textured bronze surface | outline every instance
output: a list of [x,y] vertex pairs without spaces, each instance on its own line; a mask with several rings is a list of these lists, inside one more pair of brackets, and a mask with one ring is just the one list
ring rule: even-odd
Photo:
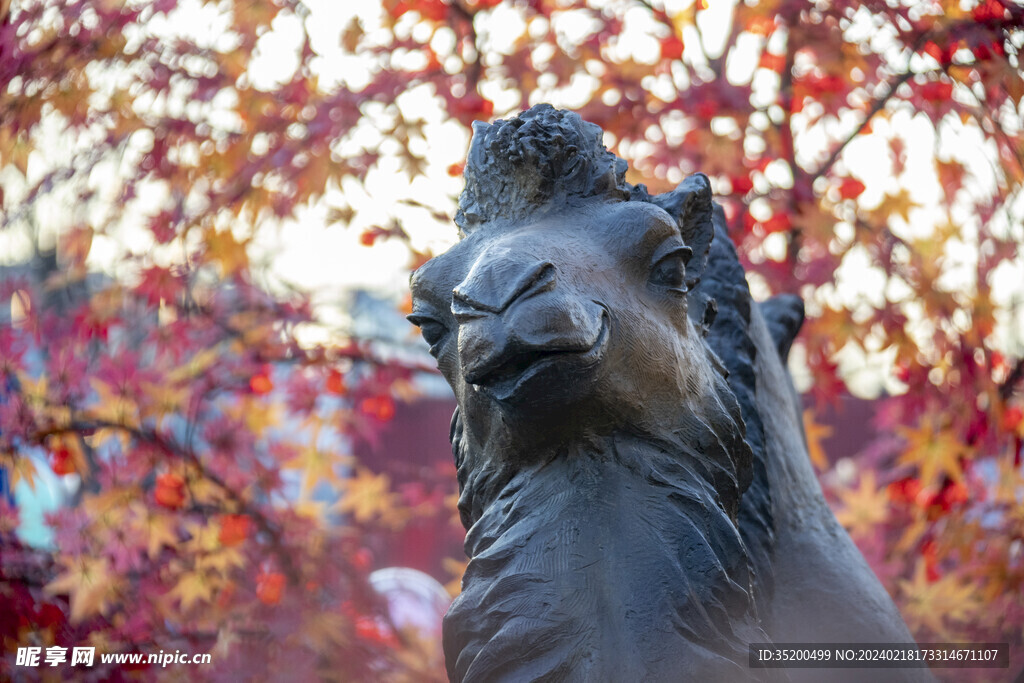
[[[800,405],[783,362],[803,319],[803,302],[792,296],[754,303],[705,176],[693,175],[669,193],[653,196],[623,180],[627,164],[603,148],[601,130],[574,114],[539,105],[508,121],[475,125],[458,215],[461,242],[413,273],[413,315],[459,402],[451,427],[469,564],[461,592],[444,621],[444,641],[449,676],[454,681],[525,680],[618,681],[786,679],[785,670],[749,670],[747,645],[752,642],[910,642],[910,636],[891,601],[826,505],[806,455]],[[790,670],[794,680],[856,679],[863,671]],[[921,670],[871,672],[876,680],[918,680],[926,676]]]

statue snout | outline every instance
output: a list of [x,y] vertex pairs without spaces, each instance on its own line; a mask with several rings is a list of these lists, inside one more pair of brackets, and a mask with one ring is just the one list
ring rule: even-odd
[[463,378],[467,383],[488,389],[496,398],[512,397],[525,379],[562,365],[575,363],[594,350],[605,329],[605,309],[594,301],[583,298],[569,288],[558,286],[556,266],[551,262],[505,252],[496,258],[494,254],[486,254],[474,265],[469,274],[453,291],[451,310],[458,324],[458,351]]
[[459,324],[459,350],[464,377],[470,384],[483,384],[489,375],[520,351],[516,332],[508,327],[506,318],[518,302],[551,290],[555,287],[555,266],[550,262],[506,253],[497,258],[491,253],[477,262],[466,277],[453,291],[452,313]]

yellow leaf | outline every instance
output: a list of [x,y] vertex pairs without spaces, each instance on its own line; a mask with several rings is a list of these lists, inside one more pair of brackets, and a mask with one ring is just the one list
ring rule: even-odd
[[279,426],[282,422],[283,408],[281,402],[269,402],[259,398],[245,397],[235,405],[230,406],[225,409],[226,415],[233,420],[242,420],[250,432],[261,433],[266,429]]
[[803,420],[809,458],[814,466],[820,471],[827,469],[829,464],[821,443],[833,434],[833,427],[819,424],[814,421],[814,411],[808,408],[803,414]]
[[209,602],[212,596],[214,587],[210,578],[200,571],[190,571],[182,574],[178,582],[167,596],[173,599],[180,599],[182,611],[188,611],[191,607],[200,602]]
[[311,421],[307,420],[304,424],[312,431],[308,444],[299,447],[298,455],[283,464],[282,468],[300,470],[304,472],[301,495],[304,499],[310,494],[317,483],[324,481],[339,486],[343,484],[343,480],[339,477],[338,469],[352,463],[351,456],[337,453],[334,449],[321,449],[317,447],[318,441],[323,424],[318,417]]
[[675,35],[683,35],[685,29],[694,24],[695,15],[694,11],[696,3],[687,11],[685,10],[670,15],[671,22],[675,30]]
[[298,515],[313,520],[318,523],[326,523],[327,504],[321,501],[316,501],[306,499],[300,500],[293,504],[292,509]]
[[201,350],[192,356],[187,363],[172,371],[167,374],[167,380],[172,383],[193,378],[203,373],[218,360],[219,355],[217,347]]
[[20,373],[16,373],[21,393],[27,403],[34,405],[46,404],[48,392],[48,381],[45,375],[41,376],[36,380],[26,374]]
[[55,429],[67,429],[71,426],[72,418],[71,409],[64,405],[49,405],[44,407],[40,412],[43,418],[51,423]]
[[97,614],[105,614],[116,594],[119,583],[111,574],[108,560],[104,558],[79,557],[70,560],[67,570],[45,586],[45,591],[51,595],[65,594],[69,596],[71,610],[70,621],[76,624]]
[[105,446],[108,442],[112,442],[116,441],[122,452],[127,452],[131,442],[131,436],[124,429],[118,428],[103,428],[98,430],[93,434],[85,438],[86,442],[94,449],[99,449]]
[[92,418],[131,429],[138,428],[139,424],[137,404],[103,381],[92,377],[90,382],[98,397],[98,402],[87,411]]
[[900,538],[894,547],[895,553],[905,553],[916,547],[921,539],[931,526],[926,517],[923,509],[919,506],[914,506],[915,518],[904,530]]
[[968,13],[962,8],[960,0],[941,0],[941,6],[943,15],[949,20],[960,19],[968,16]]
[[394,397],[399,400],[407,403],[413,401],[421,395],[421,391],[416,384],[411,381],[400,379],[396,379],[391,386],[391,392]]
[[972,622],[981,605],[975,586],[950,574],[944,575],[933,581],[929,580],[924,559],[918,559],[913,578],[899,581],[899,590],[903,597],[904,613],[912,632],[916,632],[925,627],[942,639],[956,640],[958,634],[951,632],[948,627],[950,622],[967,624]]
[[113,642],[108,631],[96,629],[86,635],[85,640],[82,646],[89,647],[94,647],[99,652],[109,652],[116,651],[120,643]]
[[914,252],[920,256],[922,267],[927,267],[931,274],[930,279],[933,280],[939,275],[941,262],[946,250],[952,239],[959,237],[961,228],[947,215],[946,221],[937,224],[930,236],[912,241]]
[[230,275],[235,273],[248,265],[248,259],[244,243],[237,241],[230,230],[217,231],[211,227],[204,234],[208,257],[219,264],[224,275]]
[[196,523],[190,523],[186,524],[186,531],[190,537],[183,545],[183,549],[186,554],[197,554],[208,553],[219,549],[221,545],[219,538],[220,532],[220,526],[216,521],[212,521],[204,526]]
[[81,503],[83,510],[87,512],[92,520],[92,524],[98,527],[108,529],[119,528],[127,522],[129,512],[134,501],[138,500],[141,494],[138,488],[134,486],[114,487],[95,495],[85,497]]
[[304,471],[303,489],[307,492],[319,482],[324,481],[338,484],[342,481],[336,472],[336,468],[348,464],[352,460],[348,457],[337,453],[330,449],[322,450],[312,444],[301,449],[299,455],[283,465],[284,469],[299,469]]
[[941,482],[941,476],[946,475],[954,481],[960,481],[962,474],[959,457],[963,452],[964,448],[959,439],[948,429],[938,428],[931,416],[926,416],[921,421],[918,428],[898,427],[897,431],[907,442],[907,448],[899,457],[899,464],[911,464],[918,468],[922,487],[938,486]]
[[376,475],[364,468],[359,468],[357,475],[343,482],[343,494],[335,509],[344,514],[350,514],[359,522],[367,522],[377,517],[383,522],[395,527],[400,526],[405,520],[404,512],[398,508],[398,497],[389,490],[390,484],[389,477],[385,474]]
[[0,453],[0,467],[6,471],[9,477],[9,483],[12,490],[17,486],[19,482],[24,481],[31,489],[35,489],[36,476],[37,472],[34,464],[30,458],[13,452]]
[[897,194],[893,195],[886,195],[879,206],[871,212],[886,222],[891,215],[899,215],[904,221],[909,223],[909,216],[910,210],[921,205],[913,201],[910,197],[909,191],[905,188],[901,188]]
[[178,543],[177,525],[176,520],[169,516],[154,512],[147,505],[137,500],[130,506],[135,514],[134,523],[135,528],[145,537],[148,556],[153,560],[164,547],[173,547]]
[[223,548],[219,550],[196,558],[196,570],[201,570],[212,569],[219,573],[222,577],[227,578],[232,569],[244,567],[245,563],[245,559],[241,552],[236,548]]
[[158,384],[143,382],[142,387],[143,395],[145,399],[140,406],[143,418],[156,418],[160,423],[166,416],[183,412],[188,394],[187,389],[179,386],[172,382],[165,382]]
[[224,501],[226,496],[222,487],[201,474],[197,473],[193,470],[193,474],[188,480],[188,484],[189,492],[192,498],[197,504],[210,505],[216,505]]
[[869,471],[862,474],[858,487],[854,489],[843,490],[838,493],[843,504],[843,508],[838,511],[836,516],[840,523],[854,536],[865,535],[872,531],[875,526],[887,520],[888,516],[888,496],[885,489],[877,486],[874,473]]

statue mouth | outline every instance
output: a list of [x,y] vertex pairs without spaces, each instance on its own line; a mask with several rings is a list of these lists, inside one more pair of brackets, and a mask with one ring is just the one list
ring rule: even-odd
[[599,331],[593,344],[587,349],[553,349],[535,348],[519,350],[501,359],[498,363],[474,373],[466,378],[477,390],[500,402],[507,402],[528,394],[530,385],[542,386],[545,394],[551,394],[552,386],[558,383],[570,385],[582,377],[601,360],[610,335],[610,318],[606,308],[601,314]]

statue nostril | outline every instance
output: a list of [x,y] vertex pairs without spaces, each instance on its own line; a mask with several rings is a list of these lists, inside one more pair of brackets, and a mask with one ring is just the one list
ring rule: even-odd
[[555,283],[555,268],[553,264],[549,262],[544,262],[540,266],[532,280],[526,288],[517,298],[521,298],[552,289]]

